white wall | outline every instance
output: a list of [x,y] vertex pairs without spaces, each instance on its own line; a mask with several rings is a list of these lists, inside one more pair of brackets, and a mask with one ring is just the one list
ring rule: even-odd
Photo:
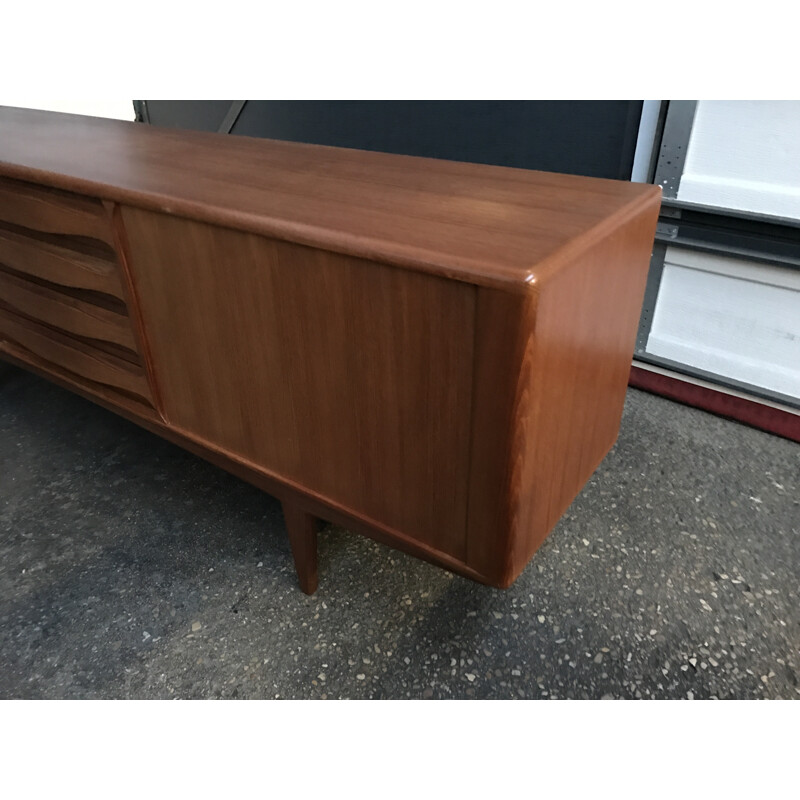
[[687,153],[686,162],[678,193],[679,200],[800,219],[800,101],[698,101]]

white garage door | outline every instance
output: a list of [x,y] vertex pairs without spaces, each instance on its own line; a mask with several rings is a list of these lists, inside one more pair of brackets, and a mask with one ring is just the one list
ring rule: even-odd
[[[663,251],[663,267],[645,349],[645,353],[741,384],[785,400],[800,401],[800,269],[679,246],[680,238]],[[760,215],[786,226],[800,225],[800,101],[699,101],[696,107],[675,205],[690,203]]]

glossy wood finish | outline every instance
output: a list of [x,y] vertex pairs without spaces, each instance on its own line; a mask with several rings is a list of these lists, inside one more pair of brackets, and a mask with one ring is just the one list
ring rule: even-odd
[[[133,124],[0,109],[0,175],[43,184],[33,188],[4,181],[22,192],[21,210],[7,199],[0,225],[0,348],[10,360],[50,376],[281,498],[302,589],[316,588],[316,519],[326,519],[490,585],[507,586],[514,580],[613,443],[617,433],[660,196],[655,187],[515,170],[233,137],[150,129]],[[62,229],[63,207],[103,212],[106,229],[50,232],[53,202]],[[39,215],[31,198],[50,198]],[[61,197],[52,187],[86,196]]]
[[631,267],[649,262],[659,201],[657,195],[624,227],[617,229],[578,258],[558,266],[538,290],[533,321],[526,342],[515,402],[516,421],[510,458],[513,468],[508,489],[511,543],[501,583],[506,586],[517,576],[616,441],[619,428],[647,271]]
[[416,540],[412,535],[388,527],[377,521],[369,519],[326,499],[320,498],[287,480],[270,474],[258,466],[166,424],[152,409],[116,398],[109,398],[99,391],[94,391],[74,382],[60,370],[49,365],[44,366],[27,358],[21,358],[3,348],[0,342],[0,353],[3,359],[33,372],[102,406],[119,414],[127,419],[226,470],[266,492],[291,501],[316,518],[325,520],[481,583],[490,583],[488,578],[459,561]]
[[623,222],[659,189],[625,182],[242,137],[173,130],[121,122],[22,109],[0,108],[0,171],[7,176],[39,182],[118,203],[189,218],[466,281],[523,292],[542,264],[566,247],[574,248]]
[[71,376],[72,380],[105,392],[115,392],[135,404],[151,404],[151,391],[125,301],[126,293],[115,250],[111,216],[100,200],[0,177],[0,338],[15,355],[45,365]]
[[0,221],[52,234],[77,235],[97,239],[111,245],[110,231],[101,201],[48,187],[42,187],[23,182],[0,178]]
[[6,304],[20,313],[50,324],[67,332],[79,336],[116,344],[121,348],[129,350],[134,357],[137,348],[129,320],[126,314],[83,299],[80,295],[74,296],[44,283],[32,282],[0,268],[0,303]]
[[0,224],[0,265],[38,279],[73,289],[102,293],[121,302],[123,297],[123,289],[111,251],[102,256],[80,247],[83,243],[64,237],[51,237],[38,235],[32,231]]
[[312,594],[317,590],[318,580],[317,530],[319,522],[316,517],[309,513],[296,503],[290,500],[284,500],[282,504],[285,522],[289,538],[299,582],[302,591],[307,594]]
[[512,457],[519,458],[519,450],[513,447],[517,432],[519,412],[525,408],[525,398],[517,398],[517,388],[528,386],[527,375],[520,372],[530,364],[525,358],[526,347],[531,335],[537,294],[532,289],[526,294],[511,293],[482,287],[478,293],[475,335],[475,359],[472,406],[472,426],[466,563],[485,574],[490,583],[501,585],[505,584],[506,562],[511,544],[512,524],[510,488],[513,465]]
[[470,432],[469,428],[475,287],[309,248],[125,207],[121,213],[130,244],[130,258],[166,415],[170,423],[349,507],[400,530],[408,530],[432,546],[463,559]]
[[24,317],[7,311],[0,306],[0,339],[6,342],[8,347],[12,347],[23,353],[27,351],[44,360],[60,366],[80,379],[125,391],[143,401],[150,395],[143,369],[138,365]]

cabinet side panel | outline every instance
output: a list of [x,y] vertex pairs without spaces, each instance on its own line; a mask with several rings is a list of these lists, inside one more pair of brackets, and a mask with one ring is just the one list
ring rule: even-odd
[[536,296],[534,292],[509,292],[488,288],[479,288],[477,297],[470,478],[467,530],[467,564],[483,575],[488,582],[499,586],[503,582],[511,543],[511,518],[513,503],[510,494],[515,460],[519,458],[526,443],[524,432],[516,431],[520,403],[524,409],[530,403],[528,374],[530,369],[529,353]]
[[511,479],[513,541],[507,571],[507,583],[513,581],[576,496],[617,439],[621,419],[659,205],[657,197],[631,219],[572,262],[553,272],[537,289],[536,319],[525,360],[531,369],[522,373],[519,394],[528,396],[530,401],[517,403],[516,440],[522,443],[520,457],[513,460],[514,472]]
[[475,288],[469,285],[249,234],[127,207],[121,209],[130,251],[130,265],[168,424],[188,432],[366,516],[393,527],[461,561],[464,557]]

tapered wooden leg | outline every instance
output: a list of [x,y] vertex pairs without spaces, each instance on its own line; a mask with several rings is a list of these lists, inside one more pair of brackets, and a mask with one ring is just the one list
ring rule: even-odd
[[318,520],[292,501],[284,501],[282,504],[285,522],[287,528],[300,586],[303,592],[310,595],[316,591],[318,583],[317,538]]

